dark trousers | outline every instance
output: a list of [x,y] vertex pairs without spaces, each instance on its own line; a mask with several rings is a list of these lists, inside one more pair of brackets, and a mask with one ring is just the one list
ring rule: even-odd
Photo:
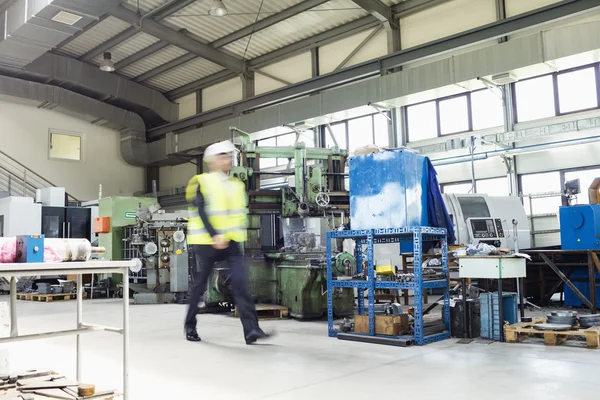
[[219,261],[226,261],[228,267],[230,271],[234,299],[243,326],[244,336],[247,336],[251,330],[259,328],[255,305],[249,292],[248,287],[248,268],[244,262],[239,243],[234,242],[230,242],[228,248],[222,250],[218,250],[209,245],[195,245],[190,248],[194,253],[196,261],[196,267],[193,286],[189,303],[188,311],[185,323],[185,328],[187,332],[194,330],[197,323],[196,316],[198,312],[198,304],[207,287],[207,281],[215,263]]

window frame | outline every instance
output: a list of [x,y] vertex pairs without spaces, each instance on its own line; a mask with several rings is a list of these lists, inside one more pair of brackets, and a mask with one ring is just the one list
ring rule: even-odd
[[[416,103],[403,107],[403,111],[406,122],[405,126],[407,143],[412,143],[444,137],[445,138],[464,134],[470,132],[476,132],[473,128],[473,118],[472,97],[472,93],[475,93],[488,90],[491,90],[488,87],[484,88],[434,99]],[[419,105],[433,102],[435,102],[437,131],[434,138],[411,140],[410,135],[408,112],[408,108]],[[465,96],[467,100],[467,107],[468,129],[463,131],[446,134],[441,134],[441,127],[440,104],[441,102]],[[484,128],[476,131],[482,131],[492,128]]]
[[[562,116],[577,113],[589,111],[596,110],[600,108],[600,64],[589,64],[584,66],[580,66],[560,71],[553,74],[554,87],[555,91],[554,95],[555,97],[555,112],[556,116]],[[560,94],[558,82],[558,76],[579,71],[586,69],[594,69],[597,106],[593,107],[566,112],[560,112]]]
[[[66,131],[55,129],[48,129],[48,142],[47,146],[48,152],[48,160],[69,162],[80,163],[84,163],[84,135],[78,132]],[[79,159],[64,158],[52,156],[52,135],[57,135],[77,137],[79,138]]]

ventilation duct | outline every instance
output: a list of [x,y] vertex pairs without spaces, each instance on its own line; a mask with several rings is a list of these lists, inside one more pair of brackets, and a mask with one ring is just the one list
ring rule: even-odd
[[118,0],[96,0],[92,1],[64,0],[17,0],[13,5],[0,15],[0,64],[16,67],[24,67],[98,19],[110,9],[115,7],[122,1]]
[[0,76],[0,95],[26,99],[36,102],[38,106],[71,115],[95,124],[120,131],[121,135],[121,141],[120,148],[122,157],[127,163],[137,166],[145,166],[149,163],[148,154],[148,146],[145,142],[145,124],[139,115],[59,87],[33,82],[11,77]]
[[159,92],[115,74],[110,74],[103,72],[96,67],[68,57],[48,53],[43,55],[20,71],[9,74],[17,77],[62,87],[71,91],[103,101],[113,105],[136,113],[141,116],[148,125],[152,126],[174,121],[178,119],[178,107]]

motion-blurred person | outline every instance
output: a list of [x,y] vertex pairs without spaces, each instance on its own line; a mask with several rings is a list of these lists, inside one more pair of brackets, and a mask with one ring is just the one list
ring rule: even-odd
[[269,337],[259,326],[255,306],[248,289],[248,266],[244,263],[241,246],[247,238],[247,199],[244,184],[236,178],[229,176],[236,149],[231,141],[223,141],[209,146],[204,153],[204,160],[208,165],[210,172],[195,176],[190,180],[186,190],[186,199],[190,203],[187,242],[195,256],[196,262],[194,285],[192,289],[187,316],[185,322],[185,332],[187,340],[196,342],[201,341],[196,329],[197,321],[198,304],[207,287],[207,280],[216,261],[226,261],[231,274],[231,281],[235,303],[241,318],[246,344],[253,344],[256,340]]

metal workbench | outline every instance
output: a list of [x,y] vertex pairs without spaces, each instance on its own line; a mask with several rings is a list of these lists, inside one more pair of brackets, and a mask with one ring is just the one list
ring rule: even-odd
[[[351,333],[344,333],[344,335],[353,336],[353,340],[367,340],[375,335],[375,289],[406,289],[414,291],[414,335],[406,336],[384,336],[388,339],[413,342],[418,345],[422,345],[450,338],[450,305],[447,233],[446,229],[429,227],[411,227],[407,228],[397,228],[335,231],[327,233],[327,261],[328,329],[330,337],[341,337],[339,332],[334,329],[333,312],[333,292],[335,288],[355,288],[358,292],[358,314],[363,315],[366,311],[369,316],[369,334]],[[414,247],[414,282],[380,281],[375,278],[374,253],[374,246],[378,244],[412,242]],[[332,256],[332,247],[331,240],[337,238],[352,239],[356,241],[356,256],[357,272],[362,273],[363,254],[361,248],[365,244],[367,248],[366,258],[368,267],[365,272],[367,280],[334,280],[331,260]],[[423,290],[439,288],[444,290],[444,302],[443,321],[446,330],[440,334],[424,335],[423,318]],[[443,279],[431,281],[423,281],[422,272],[422,254],[424,242],[441,242],[442,255],[440,254]],[[364,293],[366,289],[368,294],[368,303],[365,311]]]
[[[0,338],[0,343],[7,343],[21,341],[73,335],[77,335],[76,348],[76,372],[77,380],[81,381],[81,343],[80,334],[101,331],[111,332],[121,334],[123,338],[123,400],[129,399],[128,386],[129,330],[129,287],[128,270],[134,265],[134,261],[91,261],[89,262],[29,263],[10,263],[0,264],[0,277],[10,278],[10,312],[11,326],[10,337]],[[19,336],[17,322],[17,304],[16,277],[25,276],[48,276],[50,275],[77,275],[77,328],[68,330],[45,332]],[[82,274],[101,274],[103,273],[117,273],[123,275],[123,327],[119,328],[83,323],[83,293]]]

